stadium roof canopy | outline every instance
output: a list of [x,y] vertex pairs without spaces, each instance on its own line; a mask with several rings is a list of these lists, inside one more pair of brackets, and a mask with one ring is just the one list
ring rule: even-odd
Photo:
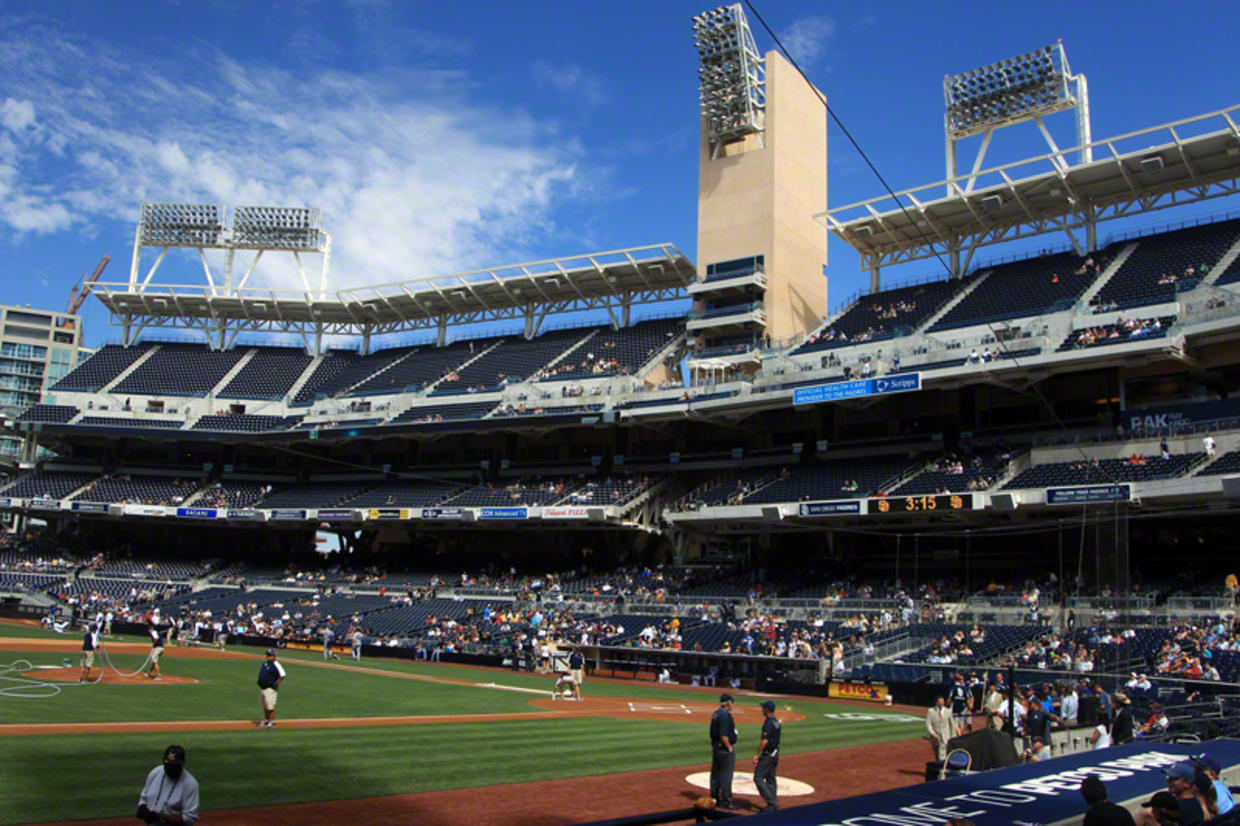
[[510,265],[440,276],[331,291],[313,289],[303,276],[304,290],[245,286],[245,279],[237,286],[209,277],[201,284],[160,284],[140,278],[136,270],[128,282],[102,282],[91,289],[112,315],[112,322],[125,327],[126,341],[132,341],[142,329],[173,328],[202,330],[220,346],[227,346],[240,331],[326,335],[374,336],[420,329],[439,329],[441,339],[449,326],[516,319],[525,320],[527,335],[533,335],[548,314],[591,310],[608,311],[618,324],[627,324],[630,306],[680,298],[696,275],[693,263],[672,244],[660,244]]
[[[1234,194],[1240,190],[1240,105],[1222,110],[992,168],[972,171],[944,181],[835,208],[814,216],[861,254],[861,269],[870,269],[874,286],[882,266],[932,258],[948,258],[953,276],[966,274],[974,252],[981,247],[1057,231],[1065,231],[1080,254],[1097,247],[1096,227],[1099,222]],[[1091,148],[1095,161],[1073,166],[1067,156]]]

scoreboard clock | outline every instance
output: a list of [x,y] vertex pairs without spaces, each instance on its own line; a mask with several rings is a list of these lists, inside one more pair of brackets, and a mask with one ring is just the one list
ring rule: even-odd
[[906,496],[871,498],[868,504],[868,514],[873,515],[889,515],[963,511],[972,510],[974,506],[974,494],[943,494],[938,495]]

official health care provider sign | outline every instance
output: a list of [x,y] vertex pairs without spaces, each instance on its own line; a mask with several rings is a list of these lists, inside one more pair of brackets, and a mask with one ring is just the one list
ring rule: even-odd
[[1110,485],[1051,488],[1046,489],[1046,501],[1048,505],[1065,505],[1104,502],[1131,501],[1131,485],[1125,484]]
[[528,509],[524,507],[485,507],[480,509],[479,514],[479,518],[485,520],[524,520],[528,518]]
[[[1240,740],[1216,740],[1203,744],[1137,744],[1080,752],[1050,760],[828,802],[795,807],[764,815],[763,826],[940,826],[952,818],[967,818],[978,826],[1003,826],[1079,822],[1086,808],[1078,790],[1086,774],[1097,774],[1106,784],[1110,801],[1121,804],[1146,800],[1153,793],[1167,788],[1162,768],[1205,750],[1226,769],[1240,763]],[[874,722],[876,730],[882,730],[883,722]]]
[[917,391],[922,387],[919,372],[895,376],[831,383],[794,389],[793,405],[807,404],[899,392]]

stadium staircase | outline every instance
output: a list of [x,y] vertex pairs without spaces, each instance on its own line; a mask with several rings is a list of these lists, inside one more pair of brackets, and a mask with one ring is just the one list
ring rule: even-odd
[[941,306],[923,322],[919,329],[921,332],[929,331],[935,324],[988,279],[992,271],[988,269],[967,279],[967,285]]
[[687,332],[683,330],[669,339],[665,345],[654,353],[642,364],[637,367],[634,373],[634,377],[639,377],[651,369],[652,367],[662,363],[669,353],[676,352],[678,348],[682,347],[687,336]]
[[217,383],[208,391],[207,396],[209,400],[214,399],[216,393],[227,387],[234,377],[243,370],[248,363],[253,359],[259,351],[251,346],[247,351]]
[[282,401],[291,410],[294,400],[303,387],[314,375],[317,369],[324,359],[328,357],[326,352],[316,357],[308,364],[289,389]]
[[110,389],[116,386],[123,381],[132,373],[138,369],[156,353],[163,347],[159,344],[155,344],[147,349],[143,355],[136,359],[109,382],[109,383],[99,390],[99,395],[110,394]]
[[571,355],[578,352],[583,346],[600,333],[602,328],[593,328],[582,338],[561,352],[555,357],[540,368],[539,371],[549,369],[560,363]]
[[[506,339],[501,337],[490,346],[482,350],[466,361],[461,363],[454,368],[454,372],[458,372],[484,357],[491,352],[502,345]],[[429,384],[424,388],[419,395],[424,396],[430,396],[447,376],[442,376]]]
[[1238,239],[1219,260],[1204,279],[1200,283],[1203,285],[1214,286],[1215,282],[1232,266],[1240,255],[1240,239]]
[[1092,313],[1091,302],[1094,298],[1107,284],[1137,248],[1140,242],[1133,242],[1124,246],[1088,289],[1079,297],[1077,304],[1077,313],[1082,314]]

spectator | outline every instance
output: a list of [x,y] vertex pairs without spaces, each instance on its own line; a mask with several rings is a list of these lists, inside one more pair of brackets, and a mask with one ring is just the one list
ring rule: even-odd
[[1109,801],[1105,784],[1097,775],[1089,773],[1081,783],[1080,792],[1089,807],[1082,821],[1082,826],[1135,826],[1133,816],[1124,808]]

